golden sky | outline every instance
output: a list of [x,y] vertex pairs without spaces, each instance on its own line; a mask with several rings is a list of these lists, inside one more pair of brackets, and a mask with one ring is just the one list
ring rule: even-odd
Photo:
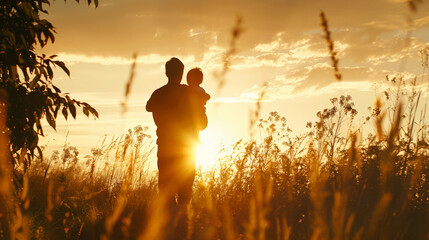
[[[331,106],[328,99],[349,93],[353,98],[359,112],[358,119],[367,116],[366,107],[373,105],[377,93],[374,84],[382,84],[386,75],[401,72],[407,77],[422,74],[419,51],[427,46],[429,39],[429,4],[425,1],[417,6],[417,12],[412,13],[405,2],[400,0],[265,0],[206,0],[202,1],[144,0],[100,0],[100,6],[95,8],[73,2],[55,1],[49,9],[49,19],[57,29],[56,42],[40,51],[50,54],[59,54],[58,59],[66,61],[71,71],[71,78],[58,71],[54,83],[77,99],[86,101],[98,109],[100,114],[100,120],[87,119],[82,113],[77,120],[59,121],[57,132],[50,131],[43,141],[49,146],[60,146],[67,142],[77,147],[85,154],[98,143],[103,134],[118,135],[137,125],[148,126],[153,135],[155,128],[151,115],[144,110],[146,102],[154,90],[167,82],[164,73],[164,63],[174,55],[185,63],[185,72],[194,67],[201,67],[205,75],[202,86],[213,96],[208,105],[209,126],[206,132],[219,135],[215,139],[227,143],[249,136],[249,112],[254,109],[259,90],[266,84],[265,95],[262,104],[261,118],[276,110],[287,119],[287,123],[294,132],[304,131],[307,122],[316,120],[316,112]],[[231,58],[231,68],[226,75],[226,85],[217,93],[217,80],[213,73],[221,71],[223,56],[228,49],[237,16],[242,18],[243,33],[236,42],[238,52]],[[325,12],[340,61],[339,66],[344,79],[340,82],[335,80],[326,42],[323,37],[319,14],[321,10]],[[122,118],[119,104],[123,99],[125,84],[129,76],[133,52],[139,55],[127,114]]]

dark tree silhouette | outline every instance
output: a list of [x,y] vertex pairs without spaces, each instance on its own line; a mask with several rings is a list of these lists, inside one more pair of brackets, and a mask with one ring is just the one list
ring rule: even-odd
[[[22,160],[25,168],[30,164],[35,155],[36,150],[42,158],[42,152],[39,146],[39,137],[44,135],[41,120],[44,116],[50,126],[55,129],[58,113],[61,113],[66,120],[69,115],[76,119],[76,110],[79,106],[86,116],[92,115],[98,117],[97,111],[87,103],[70,98],[67,94],[62,94],[60,89],[53,84],[54,75],[52,67],[60,67],[68,76],[71,72],[62,61],[56,60],[56,55],[49,56],[38,54],[35,49],[38,44],[42,48],[49,43],[54,43],[56,33],[53,24],[42,17],[48,14],[47,8],[52,0],[0,0],[0,97],[5,100],[0,104],[7,104],[8,113],[6,127],[3,131],[7,131],[10,139],[10,152],[13,165]],[[88,0],[88,4],[98,6],[98,0]]]

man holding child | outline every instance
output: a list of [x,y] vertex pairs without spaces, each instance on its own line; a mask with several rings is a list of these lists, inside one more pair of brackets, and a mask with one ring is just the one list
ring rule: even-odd
[[198,133],[207,127],[207,118],[205,110],[205,105],[210,96],[198,85],[202,83],[203,75],[201,69],[197,68],[190,70],[187,76],[188,85],[181,85],[184,68],[183,63],[177,58],[171,58],[165,65],[165,73],[168,79],[167,84],[154,91],[146,106],[146,111],[152,112],[154,121],[157,127],[157,138],[158,152],[157,150],[159,176],[158,183],[161,197],[165,198],[169,209],[174,215],[175,209],[181,210],[185,209],[190,202],[192,195],[192,186],[195,178],[196,148],[199,142]]

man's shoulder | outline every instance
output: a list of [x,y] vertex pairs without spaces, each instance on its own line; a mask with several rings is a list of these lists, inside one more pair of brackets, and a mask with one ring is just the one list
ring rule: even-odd
[[152,97],[158,98],[156,97],[162,97],[168,95],[170,95],[172,90],[174,90],[170,87],[172,86],[170,86],[166,84],[161,87],[157,89],[152,93]]
[[163,85],[163,86],[157,89],[153,92],[153,94],[157,94],[161,93],[167,89],[167,85]]
[[181,84],[175,85],[171,84],[167,84],[155,90],[154,93],[166,92],[173,91],[187,91],[188,87],[189,86]]
[[180,94],[183,95],[187,95],[192,94],[192,90],[193,91],[189,86],[184,84],[179,84],[181,85],[177,85],[175,91]]
[[166,102],[180,99],[180,96],[184,96],[188,94],[188,88],[184,85],[175,85],[167,84],[157,89],[153,92],[151,97],[152,101],[157,102]]

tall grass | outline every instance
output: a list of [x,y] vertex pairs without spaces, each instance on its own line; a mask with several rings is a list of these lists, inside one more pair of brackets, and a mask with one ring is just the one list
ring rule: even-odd
[[[417,80],[408,85],[399,75],[386,81],[393,86],[385,91],[384,99],[380,97],[363,123],[356,123],[357,112],[351,96],[332,97],[330,106],[316,113],[317,121],[307,123],[307,133],[295,136],[284,118],[274,111],[265,119],[260,119],[260,103],[264,95],[262,90],[250,126],[257,126],[262,140],[241,140],[231,146],[221,149],[216,167],[207,171],[198,171],[194,185],[192,202],[188,210],[188,239],[259,239],[351,239],[429,239],[429,129],[426,116],[427,102],[422,106],[421,99],[427,99],[427,92]],[[123,136],[103,141],[102,145],[85,158],[78,158],[77,149],[66,145],[48,161],[35,161],[24,174],[21,168],[13,169],[8,165],[8,140],[4,130],[7,99],[0,94],[0,239],[177,239],[171,232],[171,223],[176,220],[165,207],[165,199],[158,195],[156,174],[151,169],[149,160],[155,144],[142,126],[131,129]],[[241,20],[238,20],[228,57],[235,53],[235,41],[241,33]],[[337,79],[342,78],[338,70],[333,45],[329,46]],[[327,41],[332,43],[325,17],[321,15]],[[224,77],[229,67],[229,59],[225,58],[224,70],[219,74]],[[374,129],[365,137],[362,128]],[[129,92],[127,87],[124,105]],[[224,85],[221,79],[219,89]],[[132,84],[132,74],[128,86]]]
[[320,14],[321,21],[321,25],[325,35],[325,39],[328,45],[328,47],[332,63],[334,70],[334,75],[336,79],[340,81],[342,78],[342,76],[339,70],[338,64],[339,62],[337,55],[338,54],[334,46],[334,42],[331,37],[331,32],[329,29],[328,25],[328,21],[323,11],[321,11]]
[[237,15],[235,24],[231,31],[231,39],[229,43],[229,47],[227,51],[223,54],[222,61],[222,67],[220,71],[216,72],[214,72],[215,79],[217,83],[217,90],[216,88],[217,93],[220,93],[226,82],[226,75],[229,71],[231,66],[231,60],[234,55],[238,52],[237,45],[237,41],[244,31],[243,27],[242,26],[242,19],[239,15],[238,17]]
[[[274,112],[258,124],[263,141],[241,141],[220,151],[217,167],[197,174],[189,217],[190,239],[424,239],[428,237],[429,199],[427,179],[429,172],[429,144],[427,124],[420,125],[424,120],[418,119],[415,109],[421,97],[411,91],[406,104],[400,104],[400,97],[395,107],[388,107],[388,99],[380,99],[375,107],[376,111],[366,119],[365,126],[373,126],[374,132],[365,137],[353,128],[356,114],[351,96],[343,96],[331,99],[331,106],[318,113],[319,121],[307,124],[308,132],[295,137],[288,127],[285,118]],[[23,239],[161,239],[169,228],[164,207],[157,195],[156,176],[150,170],[148,160],[154,144],[144,128],[136,127],[123,136],[104,142],[102,146],[84,159],[75,160],[74,149],[67,146],[49,162],[36,161],[29,169],[25,177],[15,174],[20,183],[18,187],[9,185],[10,190],[6,190],[4,180],[2,187],[2,200],[6,197],[14,201],[2,201],[2,213],[6,212],[13,223],[21,222],[21,229],[10,228],[9,232],[16,233],[21,231]]]

